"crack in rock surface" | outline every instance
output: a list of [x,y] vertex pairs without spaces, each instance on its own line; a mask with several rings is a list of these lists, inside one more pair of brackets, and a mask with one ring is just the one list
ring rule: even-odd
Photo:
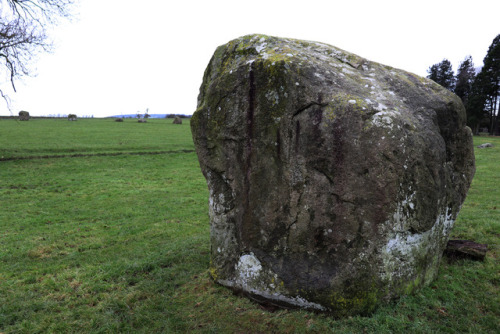
[[428,284],[436,278],[442,253],[475,171],[471,131],[465,126],[465,110],[459,98],[432,81],[401,70],[373,62],[335,47],[322,43],[250,34],[218,47],[205,71],[196,109],[191,121],[192,133],[201,168],[209,188],[209,209],[211,241],[210,272],[215,282],[244,293],[254,299],[287,307],[298,307],[329,312],[339,316],[370,313],[381,303],[412,292]]

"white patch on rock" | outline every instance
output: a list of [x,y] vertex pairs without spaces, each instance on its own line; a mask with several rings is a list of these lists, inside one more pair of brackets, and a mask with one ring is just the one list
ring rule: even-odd
[[[277,292],[273,292],[269,290],[263,290],[246,287],[243,287],[232,281],[219,279],[218,282],[225,286],[232,287],[236,287],[241,289],[249,293],[263,297],[270,300],[274,300],[278,302],[282,302],[302,308],[313,309],[322,311],[326,311],[327,309],[321,305],[307,300],[299,296],[294,297],[290,297]],[[268,287],[275,286],[275,285],[271,283]]]
[[[407,225],[406,221],[409,217],[402,217],[401,208],[405,206],[413,207],[411,200],[415,193],[413,193],[404,200],[400,202],[392,220],[386,223],[390,225],[399,225],[399,228],[392,232],[391,236],[381,251],[384,269],[381,273],[382,278],[393,282],[395,277],[406,278],[430,279],[425,272],[416,272],[419,261],[433,253],[436,256],[443,251],[443,243],[448,237],[454,221],[450,210],[446,209],[442,214],[438,216],[432,228],[427,231],[419,233],[414,233],[410,232],[409,228],[401,229],[402,225]],[[398,222],[400,219],[404,220]],[[418,277],[416,275],[423,275]]]
[[210,191],[209,192],[209,214],[213,215],[213,216],[222,214],[225,210],[224,204],[225,202],[224,194],[222,193],[218,194],[218,196],[215,195],[211,187],[209,187]]
[[313,43],[320,47],[326,48],[330,48],[328,49],[332,48],[332,47],[323,43],[317,42]]
[[342,68],[342,72],[346,73],[347,74],[354,75],[355,73],[349,69],[347,68]]
[[421,242],[424,237],[423,234],[412,234],[402,232],[404,233],[397,233],[395,237],[389,240],[386,246],[386,253],[398,254],[398,256],[403,255],[407,255],[411,253],[413,249],[417,247]]
[[379,110],[381,110],[380,111],[373,115],[371,120],[374,125],[381,127],[393,128],[393,124],[394,118],[400,117],[400,113],[394,110],[387,110],[387,107],[384,105],[379,103],[377,107],[374,107],[374,109]]
[[326,61],[330,60],[328,59],[330,58],[322,54],[319,54],[317,57],[321,60],[326,62]]
[[241,256],[238,263],[235,267],[238,276],[237,280],[243,285],[247,285],[250,281],[254,280],[259,277],[262,269],[262,266],[260,262],[257,257],[255,257],[253,253],[249,253],[251,254],[246,254]]
[[379,111],[383,111],[388,109],[387,106],[383,105],[385,104],[379,103],[378,104],[375,108],[374,106],[374,109]]
[[267,43],[263,43],[255,47],[256,51],[259,53],[266,47]]
[[[411,219],[410,211],[409,213],[408,209],[409,207],[412,211],[414,207],[414,199],[416,195],[415,190],[405,196],[405,198],[398,203],[395,211],[393,215],[393,219],[394,229],[397,232],[407,231],[409,228],[409,219]],[[411,187],[408,190],[409,193],[411,191]]]
[[[286,291],[279,291],[284,289],[279,287],[275,283],[278,278],[276,274],[270,271],[265,271],[260,261],[252,252],[241,256],[238,262],[235,266],[235,280],[227,280],[219,279],[218,282],[223,285],[230,287],[235,287],[245,291],[268,299],[286,303],[303,308],[315,309],[324,311],[326,308],[319,304],[307,300],[299,296],[293,297],[282,294]],[[267,285],[266,283],[266,279],[270,281]]]
[[[210,235],[212,240],[212,244],[217,245],[221,250],[221,254],[235,252],[236,243],[235,230],[234,225],[228,222],[228,212],[230,208],[223,193],[218,193],[214,192],[214,187],[213,183],[212,172],[208,171],[207,174],[207,180],[209,191],[209,215],[211,223],[210,226]],[[223,180],[229,187],[229,181],[224,174],[220,174]],[[234,192],[231,188],[232,191],[230,196],[235,196]]]
[[266,93],[266,95],[265,95],[268,100],[271,101],[273,105],[275,105],[279,104],[279,96],[278,92],[273,90]]

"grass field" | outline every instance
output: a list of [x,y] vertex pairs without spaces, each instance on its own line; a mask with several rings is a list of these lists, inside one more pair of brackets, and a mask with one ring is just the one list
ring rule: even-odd
[[0,333],[285,333],[498,333],[500,326],[500,267],[498,258],[500,247],[500,138],[476,137],[476,143],[493,142],[495,148],[476,150],[477,171],[471,189],[454,228],[453,237],[490,244],[486,262],[463,260],[453,263],[443,261],[438,279],[430,286],[413,295],[381,307],[370,317],[354,317],[337,320],[325,315],[301,311],[279,310],[272,312],[213,283],[208,277],[209,250],[208,191],[197,161],[187,120],[181,125],[173,125],[170,120],[154,119],[142,124],[127,119],[121,124],[108,119],[84,119],[74,122],[58,119],[33,119],[28,122],[0,119]]
[[[137,119],[125,119],[123,123],[115,122],[111,119],[81,119],[76,122],[70,122],[64,119],[33,119],[27,122],[22,122],[6,119],[0,119],[0,159],[27,157],[39,157],[69,155],[90,155],[127,153],[160,152],[179,150],[194,150],[192,139],[188,132],[188,123],[181,127],[171,124],[172,119],[151,119],[146,123],[137,123]],[[168,126],[168,131],[165,131],[165,126]]]

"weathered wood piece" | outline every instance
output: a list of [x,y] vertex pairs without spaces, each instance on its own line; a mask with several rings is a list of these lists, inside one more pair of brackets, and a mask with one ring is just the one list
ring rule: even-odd
[[473,241],[467,240],[449,240],[445,249],[444,253],[447,257],[451,259],[468,258],[474,260],[484,261],[488,248],[488,244],[480,244]]

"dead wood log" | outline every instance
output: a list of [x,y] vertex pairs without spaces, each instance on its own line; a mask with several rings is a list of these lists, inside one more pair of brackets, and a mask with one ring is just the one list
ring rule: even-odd
[[488,244],[481,244],[468,240],[449,240],[445,249],[444,254],[450,259],[456,259],[467,258],[469,259],[483,261],[486,255],[488,248]]

